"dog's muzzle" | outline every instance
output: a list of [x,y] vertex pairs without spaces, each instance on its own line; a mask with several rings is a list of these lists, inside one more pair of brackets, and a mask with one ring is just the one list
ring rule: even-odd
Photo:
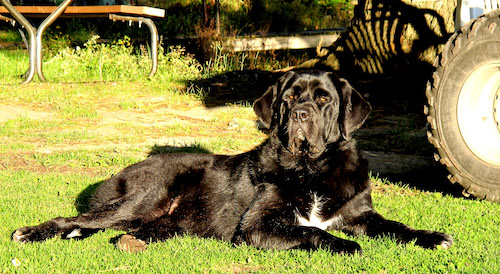
[[288,150],[293,154],[299,156],[306,155],[311,158],[315,158],[324,151],[324,143],[319,139],[321,129],[315,123],[319,119],[313,119],[308,108],[304,107],[300,107],[293,110],[290,115],[288,129],[289,143]]

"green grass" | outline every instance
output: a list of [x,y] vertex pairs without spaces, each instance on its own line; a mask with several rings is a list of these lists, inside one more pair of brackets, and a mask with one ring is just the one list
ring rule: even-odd
[[[249,104],[238,104],[207,111],[200,102],[207,94],[192,87],[191,92],[183,93],[185,80],[204,76],[197,72],[168,77],[166,73],[150,80],[137,78],[129,81],[91,82],[91,76],[75,83],[69,78],[48,83],[37,83],[19,86],[14,78],[0,78],[0,273],[86,273],[109,272],[168,273],[203,272],[340,273],[497,273],[500,266],[500,205],[484,201],[452,197],[438,192],[423,191],[406,186],[404,182],[392,182],[375,177],[373,196],[376,209],[388,218],[400,221],[417,228],[438,230],[454,236],[455,243],[449,250],[426,250],[413,244],[401,245],[388,238],[372,239],[365,237],[352,237],[339,232],[332,232],[338,236],[358,241],[364,249],[364,255],[344,256],[332,255],[326,251],[309,252],[296,250],[286,251],[260,250],[246,245],[235,247],[226,242],[185,236],[179,236],[164,242],[151,244],[145,252],[138,254],[121,253],[115,246],[115,240],[124,232],[112,230],[100,232],[84,240],[69,240],[51,239],[43,243],[19,244],[11,241],[11,233],[20,226],[34,225],[58,216],[75,216],[90,191],[99,183],[126,166],[146,158],[149,154],[180,151],[233,154],[249,150],[267,137],[256,129],[255,117]],[[19,64],[17,53],[2,53],[4,63]],[[7,118],[4,105],[21,109],[17,115]],[[194,66],[191,59],[179,65],[177,59],[163,66]],[[12,260],[18,260],[20,265],[13,265]]]
[[[5,170],[0,172],[0,198],[3,224],[0,229],[2,252],[0,269],[6,272],[92,272],[114,270],[127,270],[142,272],[177,272],[192,271],[196,272],[213,271],[217,272],[240,271],[285,272],[295,273],[300,272],[365,272],[372,273],[387,272],[392,273],[407,272],[414,273],[437,272],[495,273],[498,267],[499,239],[493,235],[499,235],[498,220],[500,211],[497,204],[481,201],[459,199],[434,193],[425,193],[376,181],[377,187],[387,189],[384,193],[374,192],[375,204],[381,213],[390,218],[400,220],[416,227],[437,229],[449,233],[455,237],[456,244],[448,250],[426,250],[411,244],[402,246],[387,238],[371,239],[364,237],[353,238],[339,233],[335,235],[358,241],[364,248],[364,256],[333,256],[325,251],[312,252],[298,251],[278,251],[260,250],[247,246],[233,247],[227,243],[214,240],[189,237],[179,237],[160,243],[151,244],[145,252],[140,254],[126,254],[115,249],[113,240],[122,233],[118,231],[104,231],[84,240],[69,240],[52,239],[42,243],[20,245],[10,242],[10,233],[17,227],[33,224],[58,216],[72,216],[77,213],[74,202],[82,190],[106,178],[80,175],[52,173],[41,174],[23,171],[14,172]],[[9,261],[18,258],[22,265],[16,267]]]

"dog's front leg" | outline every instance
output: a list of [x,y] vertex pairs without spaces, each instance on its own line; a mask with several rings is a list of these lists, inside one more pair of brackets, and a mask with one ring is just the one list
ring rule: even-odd
[[415,241],[415,244],[427,248],[435,248],[438,246],[445,248],[449,248],[453,243],[453,238],[449,235],[439,232],[427,230],[418,230],[396,221],[387,220],[379,214],[372,210],[362,214],[352,222],[352,225],[345,229],[357,235],[366,235],[371,237],[388,236],[395,237],[398,242],[405,243]]
[[343,253],[352,254],[357,252],[361,253],[361,247],[355,242],[339,238],[332,235],[327,232],[315,227],[297,226],[293,210],[280,196],[276,187],[270,184],[264,184],[260,186],[254,199],[245,213],[242,217],[240,222],[233,237],[232,242],[236,244],[246,243],[261,248],[278,249],[278,250],[299,248],[297,249],[313,250],[324,248],[334,253]]

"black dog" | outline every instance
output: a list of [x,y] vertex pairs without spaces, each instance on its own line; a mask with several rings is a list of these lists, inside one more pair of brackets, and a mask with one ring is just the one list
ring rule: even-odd
[[371,199],[371,188],[366,160],[361,157],[349,135],[361,126],[372,108],[344,79],[339,79],[331,73],[315,71],[288,72],[260,98],[255,102],[254,110],[263,123],[270,128],[270,138],[254,150],[235,156],[226,156],[195,154],[168,154],[152,157],[128,167],[102,184],[92,197],[90,211],[75,217],[54,219],[36,226],[20,228],[13,233],[13,240],[19,242],[41,241],[59,235],[64,238],[83,237],[101,229],[112,228],[127,231],[140,240],[149,241],[164,240],[182,233],[231,241],[236,244],[245,243],[261,248],[282,249],[297,248],[311,250],[323,248],[339,254],[361,252],[360,246],[355,242],[338,238],[324,231],[338,229],[356,235],[391,236],[404,243],[415,240],[415,244],[428,248],[439,246],[446,248],[453,243],[452,237],[443,233],[414,229],[398,222],[387,220],[374,211]]

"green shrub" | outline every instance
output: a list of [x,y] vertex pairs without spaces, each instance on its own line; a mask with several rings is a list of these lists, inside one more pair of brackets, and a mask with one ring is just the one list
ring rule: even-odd
[[0,31],[0,42],[18,42],[22,41],[21,37],[18,32],[13,29],[8,29],[4,31]]
[[[46,69],[51,74],[50,78],[59,81],[127,81],[145,78],[149,73],[151,66],[151,60],[148,52],[144,46],[136,50],[131,44],[130,38],[126,36],[124,38],[110,44],[102,43],[98,43],[99,36],[93,36],[85,43],[83,48],[78,47],[74,48],[67,47],[57,53],[45,63]],[[201,65],[191,55],[187,54],[184,48],[178,47],[170,47],[166,52],[160,45],[159,50],[159,63],[156,77],[165,80],[174,81],[188,77],[194,77],[200,73],[201,69]]]
[[186,49],[180,46],[170,46],[165,53],[163,46],[159,48],[159,67],[157,75],[155,77],[163,81],[168,81],[181,82],[187,79],[192,79],[196,78],[200,76],[202,71],[202,65],[196,60],[192,54],[187,53]]

